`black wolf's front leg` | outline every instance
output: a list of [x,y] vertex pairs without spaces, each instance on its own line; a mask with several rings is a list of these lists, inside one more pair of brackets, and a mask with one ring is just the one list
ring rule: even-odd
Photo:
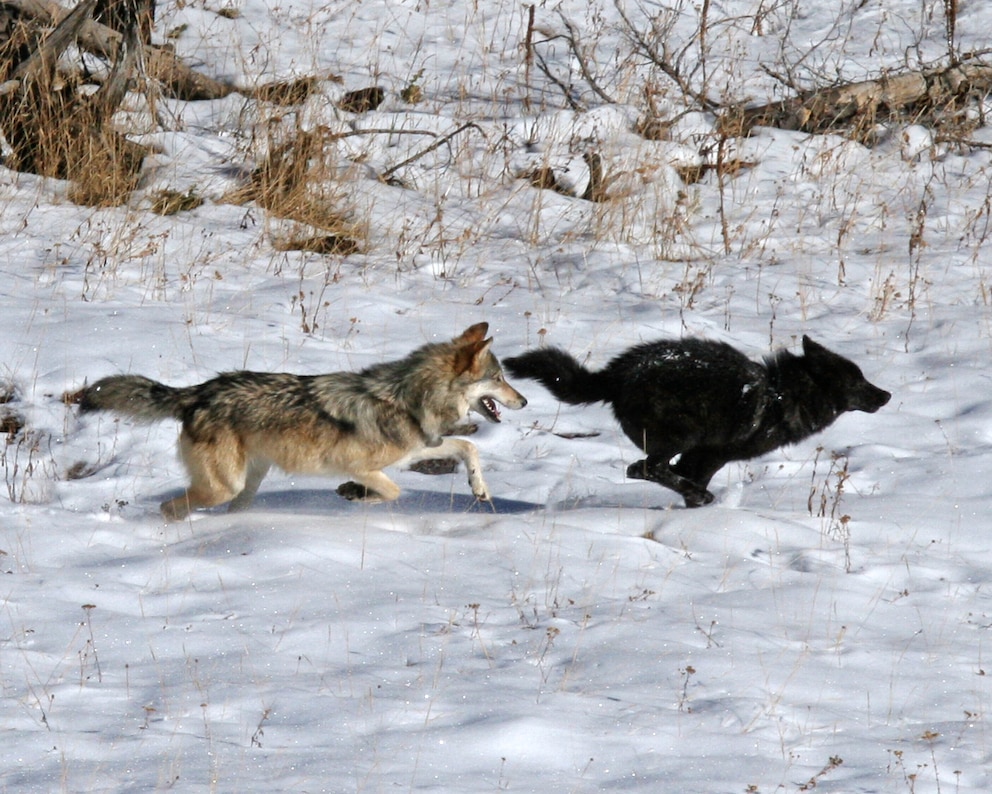
[[673,468],[674,473],[692,483],[702,492],[709,493],[708,488],[709,483],[715,474],[728,462],[725,450],[710,448],[702,448],[687,451],[683,453]]

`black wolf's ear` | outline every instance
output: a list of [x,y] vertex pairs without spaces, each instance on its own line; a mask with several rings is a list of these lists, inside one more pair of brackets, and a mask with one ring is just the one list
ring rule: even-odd
[[828,352],[826,348],[814,341],[805,334],[802,339],[802,343],[804,354],[808,355],[812,354]]
[[485,339],[488,329],[488,322],[481,322],[473,325],[468,328],[460,335],[452,340],[452,342],[459,345],[476,343]]
[[489,352],[494,339],[490,338],[484,340],[480,340],[460,347],[456,352],[455,365],[456,374],[459,375],[472,369],[478,369],[481,361]]

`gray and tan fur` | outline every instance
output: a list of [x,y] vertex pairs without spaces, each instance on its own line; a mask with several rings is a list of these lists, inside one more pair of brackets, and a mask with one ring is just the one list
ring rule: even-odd
[[486,338],[488,323],[477,323],[449,342],[425,344],[401,360],[374,365],[359,372],[338,372],[313,376],[242,371],[225,373],[203,383],[186,387],[171,387],[139,375],[119,375],[102,379],[81,391],[80,412],[108,410],[145,422],[174,418],[183,424],[178,447],[191,481],[184,494],[161,504],[162,514],[169,520],[183,519],[191,510],[229,503],[231,511],[248,508],[271,464],[291,473],[344,475],[352,479],[337,489],[344,498],[386,502],[398,498],[401,489],[381,471],[385,467],[436,458],[454,458],[464,463],[473,494],[480,500],[491,500],[475,445],[465,440],[448,436],[471,409],[493,423],[501,421],[497,403],[515,410],[526,406],[526,399],[505,381],[498,361],[491,351],[492,338]]

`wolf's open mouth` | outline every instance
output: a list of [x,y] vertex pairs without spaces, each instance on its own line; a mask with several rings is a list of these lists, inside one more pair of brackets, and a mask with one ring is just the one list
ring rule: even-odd
[[495,401],[488,397],[483,396],[479,399],[478,404],[483,410],[479,412],[490,421],[498,423],[501,421],[500,416],[500,412]]

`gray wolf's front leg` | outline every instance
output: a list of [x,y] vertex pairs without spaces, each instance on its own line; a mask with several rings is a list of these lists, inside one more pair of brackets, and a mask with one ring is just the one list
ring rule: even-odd
[[481,464],[477,449],[472,443],[460,438],[445,437],[439,446],[429,448],[425,447],[419,449],[407,456],[402,463],[411,464],[424,460],[435,458],[456,458],[464,464],[468,475],[468,480],[474,496],[481,501],[491,501],[491,495],[482,475]]

